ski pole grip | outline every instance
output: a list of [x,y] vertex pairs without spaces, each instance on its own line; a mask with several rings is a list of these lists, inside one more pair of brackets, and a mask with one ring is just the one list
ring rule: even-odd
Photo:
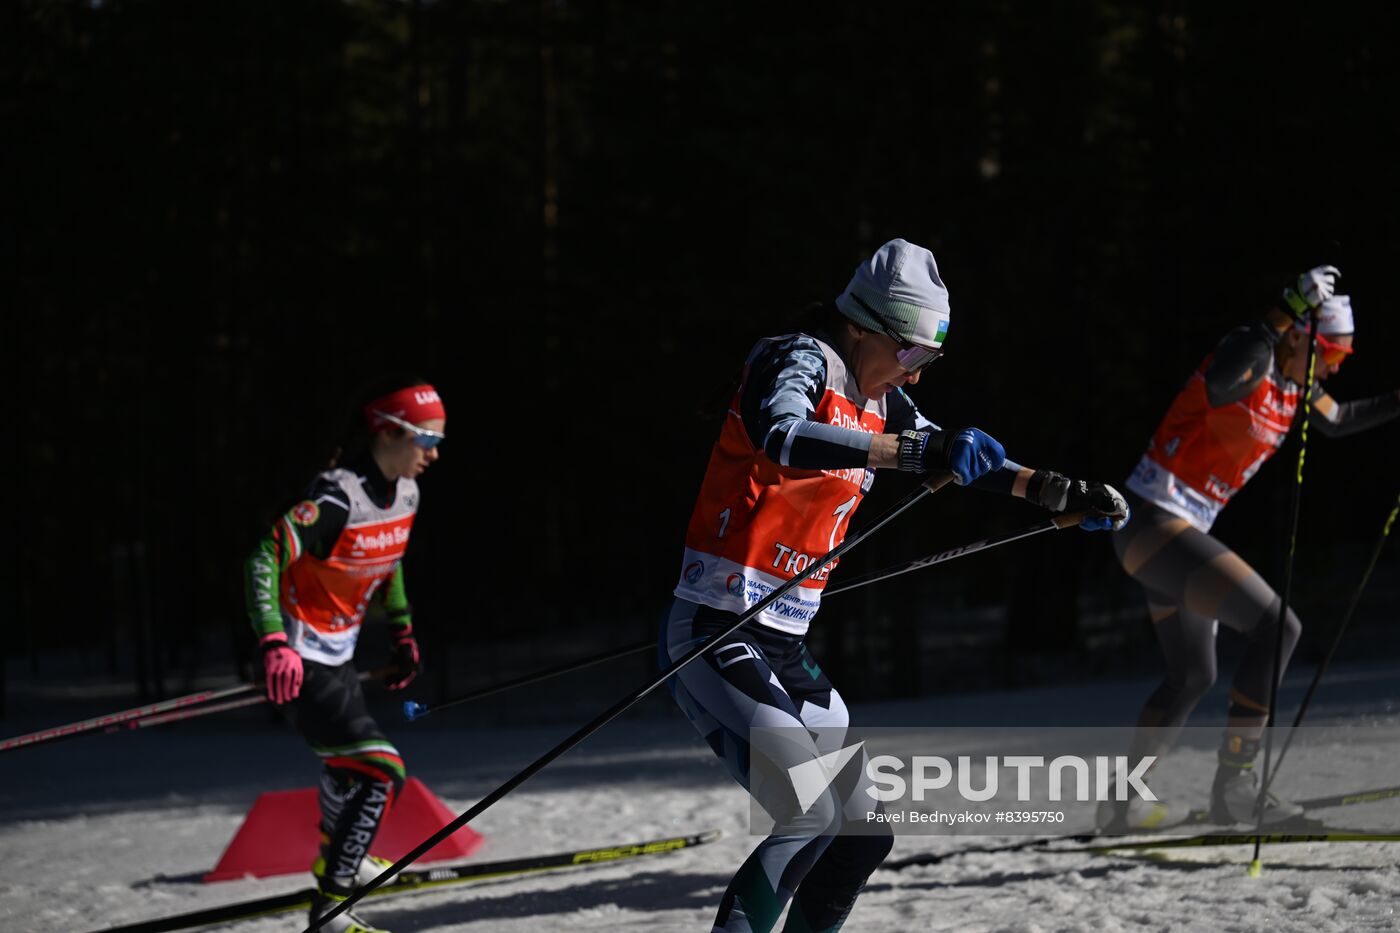
[[950,471],[941,471],[930,474],[922,483],[931,493],[937,492],[943,487],[954,481],[954,474]]
[[1053,521],[1058,531],[1078,525],[1087,517],[1091,515],[1099,515],[1104,514],[1085,510],[1071,513],[1065,513],[1055,517]]

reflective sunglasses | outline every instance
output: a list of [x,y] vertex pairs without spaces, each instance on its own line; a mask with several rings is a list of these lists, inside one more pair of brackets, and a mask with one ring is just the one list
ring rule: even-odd
[[1331,365],[1338,365],[1354,352],[1354,348],[1330,341],[1319,333],[1316,338],[1319,353],[1324,361]]
[[945,352],[940,349],[925,347],[908,341],[895,332],[883,316],[852,291],[849,296],[879,323],[883,332],[898,344],[900,348],[896,356],[900,367],[910,373],[915,373],[942,356]]
[[375,411],[375,415],[406,430],[412,435],[414,443],[423,450],[430,450],[437,446],[445,438],[445,434],[420,427],[397,417],[383,412]]

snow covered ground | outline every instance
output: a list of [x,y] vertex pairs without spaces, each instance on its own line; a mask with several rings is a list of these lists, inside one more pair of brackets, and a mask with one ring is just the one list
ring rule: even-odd
[[[187,878],[213,866],[258,792],[311,785],[317,765],[290,729],[237,714],[126,734],[77,739],[4,755],[0,779],[0,930],[77,933],[304,887],[309,876],[203,885]],[[694,850],[610,866],[483,882],[370,903],[364,913],[396,933],[423,931],[707,930],[721,890],[756,840],[747,834],[748,800],[663,697],[647,700],[649,714],[617,721],[473,823],[488,839],[476,858],[498,859],[722,828],[724,838]],[[1247,878],[1248,848],[1202,849],[1168,857],[1022,853],[964,855],[933,866],[877,871],[845,929],[855,931],[1025,931],[1213,930],[1318,933],[1400,929],[1400,846],[1366,844],[1285,846],[1266,849],[1263,877]],[[410,768],[455,810],[462,810],[567,733],[572,727],[475,729],[468,708],[409,725],[383,719]],[[1139,681],[854,706],[853,718],[863,724],[911,725],[1120,724],[1131,720],[1152,685]],[[1400,727],[1400,678],[1390,666],[1375,664],[1339,668],[1319,696],[1313,722],[1348,722],[1358,729]],[[1400,760],[1331,762],[1355,786],[1318,788],[1332,791],[1400,784]],[[891,858],[989,845],[1000,837],[899,837]],[[1400,801],[1326,811],[1338,824],[1355,825],[1389,814],[1388,826],[1400,825]],[[302,914],[232,924],[241,933],[300,930]],[[1293,710],[1310,671],[1289,678],[1283,708]],[[1202,704],[1200,722],[1224,708],[1223,686]],[[579,721],[606,705],[607,693],[578,705]],[[11,720],[5,733],[26,731],[52,722]],[[1211,764],[1205,751],[1182,751],[1201,758],[1193,770],[1208,775]]]

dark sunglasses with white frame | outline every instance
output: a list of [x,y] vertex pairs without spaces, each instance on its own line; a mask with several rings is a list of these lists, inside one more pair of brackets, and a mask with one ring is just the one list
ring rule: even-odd
[[897,354],[899,364],[906,372],[915,373],[945,354],[941,349],[925,347],[911,342],[903,338],[893,329],[882,315],[853,292],[849,296],[873,318],[880,323],[881,330],[901,347]]
[[445,434],[420,427],[395,416],[375,410],[375,415],[410,432],[416,445],[425,450],[430,450],[437,446],[445,438]]

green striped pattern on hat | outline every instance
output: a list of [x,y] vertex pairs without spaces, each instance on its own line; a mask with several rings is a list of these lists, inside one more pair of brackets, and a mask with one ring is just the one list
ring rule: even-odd
[[885,244],[866,262],[857,267],[855,274],[835,303],[841,313],[866,329],[883,332],[887,328],[907,343],[939,349],[946,337],[950,315],[947,290],[940,278],[933,255],[926,249],[897,238]]

